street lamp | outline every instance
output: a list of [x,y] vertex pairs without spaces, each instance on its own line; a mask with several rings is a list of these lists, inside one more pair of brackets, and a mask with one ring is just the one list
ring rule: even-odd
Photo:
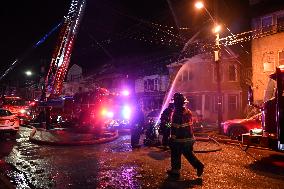
[[28,76],[31,76],[33,73],[29,70],[28,70],[24,73]]
[[205,9],[205,10],[211,19],[214,24],[213,33],[215,33],[216,37],[215,39],[214,58],[216,68],[217,84],[217,99],[218,117],[217,122],[220,134],[221,133],[222,133],[221,125],[222,119],[222,99],[221,86],[220,67],[220,57],[219,52],[220,54],[220,41],[219,34],[221,30],[221,26],[217,24],[216,20],[215,20],[207,9],[201,1],[195,3],[195,7],[198,9]]

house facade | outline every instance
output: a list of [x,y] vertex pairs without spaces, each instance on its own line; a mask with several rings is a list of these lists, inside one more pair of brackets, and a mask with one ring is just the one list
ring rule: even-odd
[[76,93],[83,90],[85,87],[83,81],[82,68],[76,64],[73,64],[70,68],[67,73],[66,81],[63,83],[62,94],[62,95],[67,96],[72,96]]
[[261,103],[273,97],[275,88],[275,83],[272,79],[268,78],[271,73],[275,72],[275,67],[277,67],[284,64],[284,9],[283,5],[272,8],[268,5],[272,5],[270,1],[267,2],[261,1],[252,1],[251,3],[252,9],[256,9],[260,7],[263,7],[265,3],[267,3],[267,8],[263,10],[258,12],[253,16],[252,21],[252,28],[254,32],[254,36],[258,36],[252,39],[252,44],[251,48],[252,56],[252,66],[253,74],[252,79],[253,85],[254,99],[257,103]]
[[157,111],[161,110],[164,100],[165,96],[167,93],[169,86],[169,75],[165,74],[152,74],[154,75],[142,76],[140,77],[135,80],[135,92],[141,103],[145,114],[148,114],[149,112],[157,110]]
[[[189,101],[188,105],[190,109],[198,114],[201,114],[205,120],[216,122],[218,113],[217,102],[217,85],[216,66],[213,57],[209,54],[200,54],[193,57],[174,63],[168,65],[168,67],[170,74],[172,88],[173,92],[180,92],[184,94]],[[221,59],[220,67],[221,81],[222,105],[222,114],[223,120],[240,117],[243,109],[242,102],[242,89],[240,83],[240,66],[237,60],[239,58],[234,54],[228,55],[224,54]]]
[[94,82],[99,86],[108,89],[110,92],[119,93],[123,90],[127,90],[132,93],[134,93],[134,80],[127,75],[128,74],[114,73],[107,73],[94,77]]

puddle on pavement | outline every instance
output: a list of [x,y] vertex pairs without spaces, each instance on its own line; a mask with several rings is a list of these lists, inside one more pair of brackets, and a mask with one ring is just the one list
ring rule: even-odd
[[[123,135],[119,137],[120,138],[115,141],[110,143],[109,142],[109,147],[107,148],[105,148],[104,152],[125,152],[132,151],[132,148],[130,142],[130,135]],[[115,145],[112,145],[112,143],[115,143]]]
[[130,166],[126,166],[120,167],[116,169],[112,168],[113,169],[105,169],[100,171],[98,177],[98,188],[102,189],[107,188],[115,188],[119,189],[132,188],[141,188],[141,186],[139,182],[139,178],[142,176],[137,172],[137,166],[133,166],[129,165]]
[[[122,167],[112,167],[108,165],[101,159],[95,159],[96,151],[100,151],[105,153],[112,152],[111,153],[132,151],[129,135],[122,135],[115,141],[99,146],[88,146],[65,149],[65,151],[61,155],[55,154],[61,151],[61,147],[40,146],[29,142],[28,137],[28,131],[24,134],[22,133],[21,139],[17,139],[17,143],[9,155],[4,159],[11,167],[11,169],[6,171],[6,173],[14,185],[19,189],[36,188],[117,188],[141,188],[139,181],[142,177],[138,172],[139,168],[135,165],[126,165]],[[89,168],[93,166],[93,170]],[[77,153],[79,149],[80,153]],[[40,154],[46,154],[43,156]],[[78,165],[82,165],[79,168]]]

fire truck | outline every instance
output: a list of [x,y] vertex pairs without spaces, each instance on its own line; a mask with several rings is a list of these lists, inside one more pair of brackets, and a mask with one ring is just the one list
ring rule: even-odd
[[107,122],[114,122],[114,120],[121,120],[118,112],[122,111],[125,118],[129,117],[129,107],[121,103],[124,101],[117,96],[109,93],[109,91],[103,88],[96,86],[91,87],[85,92],[81,92],[69,97],[62,96],[63,83],[69,66],[71,55],[80,22],[83,15],[86,3],[86,0],[72,0],[70,8],[67,15],[64,18],[59,35],[51,60],[48,72],[46,76],[45,81],[42,87],[42,94],[39,101],[34,103],[33,111],[36,115],[34,117],[36,122],[43,123],[47,125],[57,124],[61,126],[64,125],[75,128],[79,131],[91,130],[95,132],[102,130],[104,126],[108,125]]
[[[104,124],[108,118],[107,114],[104,115],[101,113],[108,101],[108,94],[107,90],[96,86],[96,88],[86,92],[77,93],[73,96],[62,96],[50,98],[43,100],[35,101],[31,109],[33,119],[32,121],[34,125],[40,124],[40,128],[41,127],[48,123],[54,127],[67,127],[72,128],[78,131],[91,131],[95,132],[103,128]],[[43,125],[40,123],[46,123]]]
[[1,98],[1,103],[2,103],[1,107],[8,110],[14,114],[19,118],[20,122],[20,124],[24,124],[28,120],[30,119],[30,109],[29,102],[25,100],[20,97],[16,96],[11,96],[3,95]]
[[274,73],[269,76],[270,78],[274,80],[276,84],[276,88],[274,97],[264,102],[262,107],[257,106],[254,102],[253,93],[251,86],[248,92],[248,97],[249,105],[260,108],[262,113],[262,129],[253,130],[248,134],[243,134],[242,139],[243,144],[246,144],[248,148],[251,145],[270,148],[271,149],[284,151],[284,96],[283,92],[284,84],[284,66],[279,66]]
[[131,111],[132,107],[131,102],[131,96],[129,96],[129,93],[110,93],[107,89],[98,87],[94,90],[87,92],[81,93],[77,93],[74,97],[74,109],[73,111],[75,116],[73,116],[78,122],[80,126],[103,127],[109,129],[121,127],[125,127],[129,124],[129,120],[131,116]]

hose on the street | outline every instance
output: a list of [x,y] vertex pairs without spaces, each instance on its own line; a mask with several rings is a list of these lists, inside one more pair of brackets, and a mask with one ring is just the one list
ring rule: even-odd
[[218,147],[214,149],[202,150],[194,150],[195,153],[205,153],[214,152],[221,151],[222,149],[222,148],[219,142],[213,138],[212,138],[207,135],[207,137],[196,137],[196,141],[208,142],[213,141],[213,143],[215,143]]

